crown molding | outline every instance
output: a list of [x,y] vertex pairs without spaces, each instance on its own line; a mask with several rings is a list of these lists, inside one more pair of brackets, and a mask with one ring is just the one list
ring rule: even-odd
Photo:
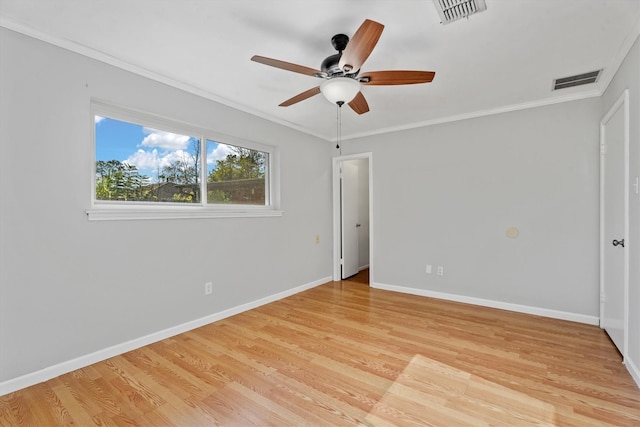
[[[334,144],[338,138],[329,138],[305,128],[264,113],[214,94],[201,88],[193,86],[120,59],[108,54],[75,42],[50,35],[0,16],[0,26],[53,45],[133,73],[235,109]],[[535,101],[476,111],[397,126],[379,129],[375,131],[350,134],[341,136],[342,142],[359,138],[385,134],[402,131],[500,114],[602,96],[613,79],[633,45],[640,36],[640,17],[632,30],[622,43],[609,66],[605,67],[600,81],[596,89],[590,91],[558,97],[556,96]]]

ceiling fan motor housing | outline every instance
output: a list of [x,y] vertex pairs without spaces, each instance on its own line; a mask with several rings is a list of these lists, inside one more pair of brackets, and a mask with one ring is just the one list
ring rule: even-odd
[[326,73],[329,78],[339,76],[355,77],[358,73],[347,74],[338,66],[342,55],[342,52],[346,47],[349,42],[349,37],[344,34],[335,34],[331,40],[332,46],[339,52],[324,59],[321,65],[321,70]]
[[341,57],[341,53],[336,53],[338,54],[331,55],[323,60],[320,69],[324,72],[330,77],[336,75],[342,75],[343,72],[339,66],[339,62]]

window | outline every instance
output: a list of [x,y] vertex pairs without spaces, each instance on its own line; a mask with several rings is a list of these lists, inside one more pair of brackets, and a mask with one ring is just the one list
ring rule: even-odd
[[266,174],[269,157],[266,152],[221,143],[208,140],[206,142],[207,152],[211,161],[207,168],[207,203],[216,204],[264,205],[268,194],[266,190]]
[[95,158],[92,208],[87,211],[90,219],[144,219],[227,216],[267,216],[282,215],[275,209],[273,173],[275,149],[257,143],[242,141],[191,126],[121,109],[98,103],[93,104],[93,119]]

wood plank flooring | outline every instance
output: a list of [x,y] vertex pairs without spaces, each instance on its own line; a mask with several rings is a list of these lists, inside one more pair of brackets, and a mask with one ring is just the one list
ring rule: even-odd
[[4,396],[0,396],[0,426],[55,426],[59,425],[98,426],[292,426],[493,425],[640,426],[640,393],[607,336],[598,327],[368,288],[366,272],[349,280],[328,283],[301,293]]

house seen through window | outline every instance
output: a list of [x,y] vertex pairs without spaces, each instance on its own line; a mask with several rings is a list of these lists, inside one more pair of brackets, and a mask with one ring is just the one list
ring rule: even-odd
[[146,202],[160,204],[243,205],[269,205],[268,177],[269,171],[269,152],[220,142],[194,133],[178,133],[95,114],[95,201],[100,202]]

